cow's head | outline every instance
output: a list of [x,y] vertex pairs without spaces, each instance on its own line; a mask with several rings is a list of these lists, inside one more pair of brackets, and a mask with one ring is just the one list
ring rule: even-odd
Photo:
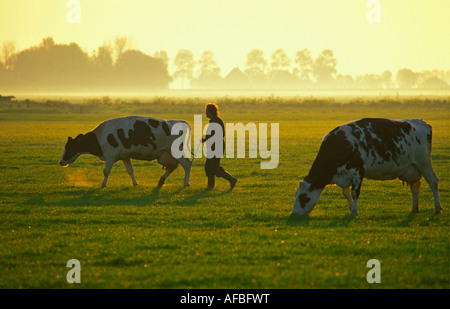
[[317,202],[323,189],[324,188],[316,188],[312,187],[310,182],[304,181],[300,181],[297,190],[295,194],[295,200],[292,212],[292,214],[305,215],[309,213],[313,209]]
[[67,143],[66,143],[64,152],[59,162],[60,165],[65,167],[76,160],[81,154],[83,154],[84,147],[83,138],[83,134],[79,134],[75,139],[68,137]]

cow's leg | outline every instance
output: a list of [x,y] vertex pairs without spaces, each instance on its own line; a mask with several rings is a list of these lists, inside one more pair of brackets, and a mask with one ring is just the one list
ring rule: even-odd
[[424,166],[426,167],[422,169],[419,167],[419,169],[429,186],[433,193],[435,206],[435,213],[437,214],[441,213],[442,209],[441,207],[438,189],[438,184],[439,180],[435,173],[434,172],[431,165],[431,162],[430,162]]
[[170,174],[176,169],[176,164],[175,167],[171,166],[166,168],[166,170],[165,174],[161,176],[158,183],[158,187],[162,187],[163,186],[165,181]]
[[354,158],[355,164],[349,170],[351,177],[350,176],[351,188],[351,198],[353,201],[351,210],[349,215],[354,216],[358,214],[358,200],[365,172],[363,162],[358,156],[358,158]]
[[191,161],[189,159],[182,157],[176,160],[181,164],[184,169],[185,173],[184,183],[184,187],[188,187],[189,185],[189,181],[191,165]]
[[126,169],[132,180],[133,184],[134,187],[138,186],[138,184],[135,178],[133,168],[130,159],[128,158],[129,159],[124,159],[123,162],[126,168]]
[[350,215],[354,216],[358,214],[358,206],[357,204],[361,189],[363,176],[359,174],[353,182],[351,190],[351,197],[353,201],[352,208],[350,212]]
[[419,211],[419,207],[418,209],[419,203],[419,191],[421,183],[420,179],[419,181],[412,183],[409,184],[412,195],[412,201],[413,199],[411,213],[418,213]]
[[351,196],[351,194],[350,187],[345,187],[347,188],[341,188],[342,190],[343,195],[345,196],[348,202],[350,212],[351,210],[352,212],[353,204],[353,200]]
[[106,186],[107,182],[109,174],[110,174],[112,167],[114,163],[113,161],[106,161],[106,164],[103,172],[104,174],[104,179],[101,188],[107,187]]

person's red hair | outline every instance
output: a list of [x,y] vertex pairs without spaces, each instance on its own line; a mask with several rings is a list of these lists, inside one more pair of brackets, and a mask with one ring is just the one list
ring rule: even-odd
[[218,106],[214,103],[207,103],[205,107],[210,113],[215,115],[218,116],[219,114]]

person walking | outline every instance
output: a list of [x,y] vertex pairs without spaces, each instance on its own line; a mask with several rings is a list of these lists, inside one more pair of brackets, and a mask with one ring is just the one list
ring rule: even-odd
[[[220,167],[220,161],[223,156],[225,145],[225,143],[223,139],[225,135],[225,130],[223,122],[221,118],[219,118],[219,113],[218,106],[213,103],[208,103],[205,107],[206,116],[210,119],[209,123],[215,123],[219,124],[222,128],[222,142],[223,144],[222,153],[217,156],[213,155],[210,159],[207,152],[207,157],[205,165],[205,170],[208,180],[208,185],[207,189],[210,190],[214,188],[215,184],[215,177],[221,177],[229,181],[230,185],[230,192],[235,186],[238,179],[235,178],[227,172],[225,170],[221,165]],[[215,135],[208,134],[205,138],[202,138],[202,143],[206,142],[210,138]],[[211,145],[211,151],[215,151],[215,143]],[[218,132],[213,132],[215,134]]]

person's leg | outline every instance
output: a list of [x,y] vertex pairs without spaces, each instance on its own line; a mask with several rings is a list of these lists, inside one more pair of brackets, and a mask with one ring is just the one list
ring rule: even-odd
[[230,185],[230,190],[231,190],[235,187],[237,180],[236,178],[235,178],[227,172],[226,172],[222,166],[220,166],[220,158],[218,158],[217,161],[217,165],[215,170],[215,174],[217,177],[221,177],[229,181]]
[[230,191],[235,187],[237,180],[236,178],[235,178],[227,172],[225,170],[223,176],[220,177],[222,177],[228,181],[229,181],[230,185]]
[[205,172],[208,179],[208,184],[207,189],[213,189],[215,185],[215,178],[214,167],[215,163],[213,159],[213,158],[209,159],[206,159],[205,168]]

